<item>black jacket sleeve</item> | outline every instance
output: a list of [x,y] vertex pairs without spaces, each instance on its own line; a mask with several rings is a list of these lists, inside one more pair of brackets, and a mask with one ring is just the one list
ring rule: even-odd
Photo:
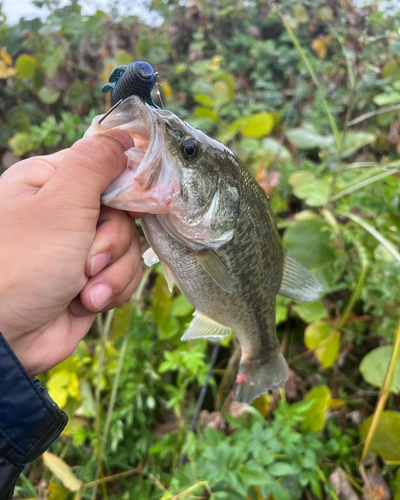
[[66,414],[60,410],[37,379],[31,379],[3,337],[0,332],[0,500],[10,500],[13,494],[15,483],[26,464],[33,460],[43,453],[60,434],[68,421]]

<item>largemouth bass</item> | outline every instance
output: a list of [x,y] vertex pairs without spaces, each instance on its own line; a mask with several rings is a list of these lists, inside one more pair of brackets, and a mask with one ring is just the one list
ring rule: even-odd
[[322,287],[314,275],[292,257],[282,246],[268,197],[244,165],[229,148],[168,111],[151,107],[135,95],[125,100],[105,118],[101,116],[95,117],[85,136],[103,133],[112,129],[121,129],[131,135],[135,146],[126,152],[128,158],[127,169],[103,194],[102,203],[119,209],[145,213],[140,222],[151,248],[143,255],[147,264],[161,261],[170,290],[175,282],[186,298],[196,309],[191,324],[181,340],[205,338],[214,341],[224,339],[232,329],[240,343],[242,352],[234,393],[236,401],[249,403],[264,392],[280,388],[287,378],[287,366],[276,335],[275,318],[276,294],[301,301],[311,301],[319,297]]

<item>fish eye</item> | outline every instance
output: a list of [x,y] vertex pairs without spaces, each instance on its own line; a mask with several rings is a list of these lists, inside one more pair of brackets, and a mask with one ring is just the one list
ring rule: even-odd
[[188,139],[184,139],[181,143],[181,151],[182,155],[186,160],[191,161],[195,159],[198,155],[199,151],[199,146],[197,142],[193,139],[191,138],[186,138]]

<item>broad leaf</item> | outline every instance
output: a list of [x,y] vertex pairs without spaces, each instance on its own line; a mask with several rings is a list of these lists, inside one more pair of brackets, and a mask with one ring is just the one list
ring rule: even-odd
[[62,483],[69,491],[76,492],[80,491],[84,483],[77,478],[68,464],[61,459],[57,456],[49,452],[45,452],[43,455],[43,460],[46,466]]
[[[394,461],[400,461],[400,412],[390,411],[388,410],[381,413],[375,433],[371,442],[370,449],[385,460]],[[360,435],[365,440],[372,422],[373,416],[372,414],[368,419],[363,422],[360,428]]]
[[[383,385],[385,377],[387,372],[392,351],[392,346],[388,345],[385,345],[372,350],[362,359],[360,366],[360,371],[364,379],[371,385],[381,388]],[[400,393],[400,355],[396,364],[390,391],[394,393]]]
[[308,392],[305,397],[305,401],[312,401],[312,405],[307,410],[304,414],[304,419],[302,423],[302,427],[303,431],[319,432],[324,427],[331,397],[331,391],[326,385],[322,385],[315,387]]
[[289,183],[292,185],[294,194],[299,198],[305,200],[309,206],[324,206],[328,201],[330,189],[329,184],[327,181],[316,179],[314,175],[310,172],[304,171],[300,171],[294,173],[289,176]]
[[325,368],[328,368],[333,365],[340,351],[341,340],[340,333],[331,325],[325,321],[315,321],[308,326],[305,332],[305,343],[308,349],[313,350],[318,359]]

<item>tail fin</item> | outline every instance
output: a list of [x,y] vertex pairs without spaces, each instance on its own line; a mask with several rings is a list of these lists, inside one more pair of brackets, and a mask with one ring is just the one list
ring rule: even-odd
[[241,360],[234,390],[234,396],[236,401],[242,403],[250,403],[260,395],[270,390],[275,390],[283,386],[287,378],[287,363],[281,351],[278,351],[276,355],[268,361],[261,359],[257,359],[245,361]]

